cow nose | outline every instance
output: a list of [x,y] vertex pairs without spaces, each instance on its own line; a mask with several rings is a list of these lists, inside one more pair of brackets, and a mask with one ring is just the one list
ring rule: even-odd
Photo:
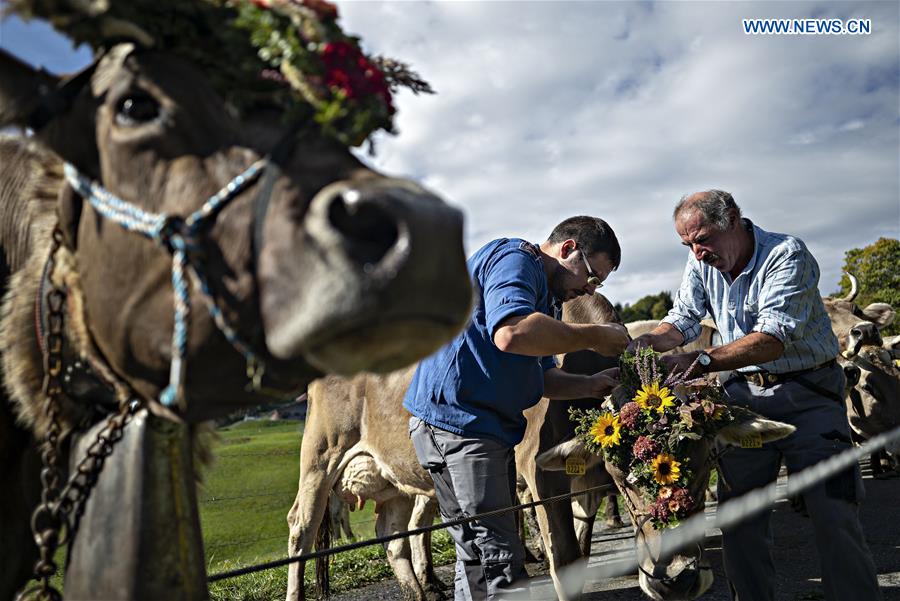
[[343,237],[347,255],[361,266],[371,266],[377,264],[397,242],[399,235],[397,221],[388,211],[358,189],[347,189],[339,192],[332,198],[327,210],[328,221]]

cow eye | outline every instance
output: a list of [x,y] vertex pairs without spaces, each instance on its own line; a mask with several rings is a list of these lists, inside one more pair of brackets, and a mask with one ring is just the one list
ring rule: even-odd
[[139,92],[135,92],[127,95],[119,100],[116,113],[116,124],[123,126],[135,126],[150,122],[159,117],[160,111],[160,105],[153,97],[148,94]]

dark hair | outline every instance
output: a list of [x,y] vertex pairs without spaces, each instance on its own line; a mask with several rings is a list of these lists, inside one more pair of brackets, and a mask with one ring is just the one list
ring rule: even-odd
[[701,198],[690,200],[695,194],[683,196],[676,206],[673,212],[673,220],[677,218],[682,211],[696,208],[704,217],[705,221],[724,231],[732,225],[732,216],[741,217],[741,211],[730,193],[720,190],[713,189],[700,193]]
[[574,240],[579,248],[588,255],[603,253],[607,254],[613,266],[614,270],[618,268],[621,258],[620,246],[615,234],[607,222],[602,219],[588,216],[576,216],[567,219],[556,226],[551,233],[547,241],[551,243],[560,243],[570,239]]

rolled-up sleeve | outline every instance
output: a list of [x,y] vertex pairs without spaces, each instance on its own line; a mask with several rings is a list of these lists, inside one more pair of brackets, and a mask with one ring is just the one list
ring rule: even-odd
[[814,303],[819,297],[818,289],[819,271],[818,266],[810,253],[802,249],[787,254],[774,263],[767,269],[764,279],[765,285],[760,291],[758,315],[753,331],[767,334],[776,338],[786,347],[803,336],[804,327],[809,320]]
[[702,331],[700,321],[706,316],[708,303],[706,290],[696,265],[690,258],[686,265],[681,285],[673,301],[673,307],[662,321],[670,324],[680,331],[684,338],[684,343],[688,343],[696,339]]
[[512,316],[525,316],[537,311],[537,300],[540,288],[539,273],[532,257],[521,251],[512,251],[498,258],[489,268],[482,283],[487,327],[491,338],[503,321]]

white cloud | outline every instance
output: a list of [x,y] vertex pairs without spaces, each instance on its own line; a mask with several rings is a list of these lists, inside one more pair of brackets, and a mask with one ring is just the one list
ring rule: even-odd
[[[417,178],[467,212],[467,248],[470,252],[494,237],[513,234],[541,242],[555,223],[572,214],[596,214],[611,222],[623,246],[623,264],[604,290],[615,301],[628,302],[678,285],[686,255],[671,227],[671,209],[682,194],[715,186],[732,192],[746,214],[763,228],[802,237],[821,263],[823,293],[835,291],[845,250],[870,244],[880,236],[900,237],[900,138],[898,127],[900,5],[889,2],[374,2],[339,1],[344,28],[361,35],[367,50],[408,61],[439,91],[436,96],[397,95],[399,137],[380,136],[375,164],[380,169]],[[750,36],[742,34],[742,18],[871,18],[874,32],[867,36]],[[46,45],[44,32],[31,38],[0,36],[0,44],[34,56],[47,47],[65,55],[61,45]]]
[[[685,257],[671,226],[670,211],[681,194],[717,186],[732,192],[748,216],[762,227],[803,237],[821,263],[823,293],[835,290],[846,249],[872,243],[878,236],[900,236],[900,148],[897,123],[898,7],[890,3],[577,3],[519,2],[403,3],[403,16],[388,27],[375,27],[386,15],[381,3],[340,3],[345,26],[363,33],[369,47],[411,62],[440,92],[437,98],[400,96],[399,138],[383,140],[376,164],[385,170],[418,176],[468,212],[467,242],[470,252],[496,235],[521,235],[539,242],[558,221],[576,212],[601,215],[615,227],[623,247],[623,265],[605,290],[615,300],[628,301],[678,285]],[[755,18],[872,18],[875,33],[869,36],[745,36],[740,19]]]

